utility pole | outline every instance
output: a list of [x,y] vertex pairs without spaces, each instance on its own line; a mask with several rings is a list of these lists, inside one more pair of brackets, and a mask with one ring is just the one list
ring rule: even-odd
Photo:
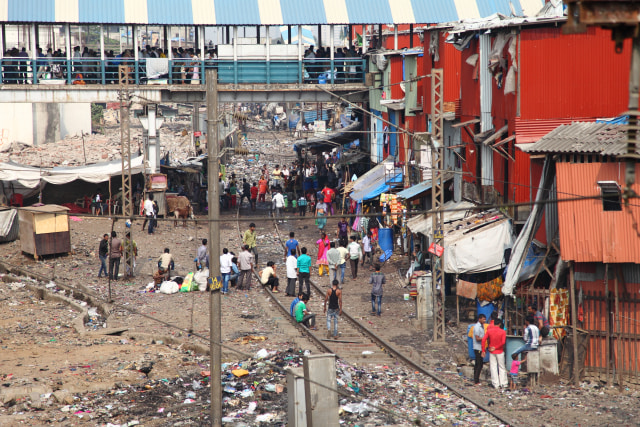
[[220,280],[218,276],[220,269],[220,249],[219,226],[217,220],[219,216],[219,199],[218,190],[219,170],[218,101],[217,70],[207,70],[206,75],[207,130],[208,168],[208,205],[210,261],[210,276],[208,281],[210,286],[210,358],[211,408],[210,413],[212,426],[222,427],[222,420],[221,353],[221,307]]
[[[432,207],[433,212],[432,217],[433,242],[442,246],[443,236],[444,214],[443,210],[444,200],[444,150],[443,127],[443,69],[433,69],[431,74],[432,92],[431,90],[432,124]],[[445,294],[444,253],[439,257],[432,255],[432,283],[434,307],[434,319],[433,338],[434,342],[445,342]],[[438,283],[440,287],[438,298]]]
[[[130,104],[129,81],[129,67],[120,64],[119,69],[120,99],[120,107],[119,111],[120,117],[121,142],[122,180],[122,215],[133,221],[132,185],[131,184],[131,151],[130,128]],[[126,273],[127,264],[130,268],[133,277],[133,262],[134,258],[133,247],[133,235],[131,235],[129,244],[127,246],[130,250],[125,249],[125,262],[124,271],[126,277]],[[109,301],[111,301],[111,294],[109,291]],[[133,227],[129,229],[132,232]]]

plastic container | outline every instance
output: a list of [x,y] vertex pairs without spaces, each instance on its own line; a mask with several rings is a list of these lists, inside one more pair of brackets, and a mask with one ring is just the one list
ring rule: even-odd
[[390,228],[380,228],[378,234],[378,242],[380,247],[383,252],[385,252],[389,250],[393,251],[393,230]]
[[327,80],[327,78],[326,74],[320,74],[318,77],[318,84],[326,84]]
[[495,309],[494,303],[490,303],[484,306],[481,306],[479,300],[476,300],[477,306],[477,315],[484,314],[486,317],[488,323],[491,315]]

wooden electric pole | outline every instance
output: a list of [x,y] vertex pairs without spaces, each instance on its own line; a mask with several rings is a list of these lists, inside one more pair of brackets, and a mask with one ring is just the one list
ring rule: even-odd
[[218,275],[220,271],[220,246],[219,225],[217,221],[219,217],[219,204],[218,183],[219,179],[218,104],[217,70],[206,70],[207,135],[208,163],[208,205],[210,261],[210,351],[211,359],[210,374],[211,392],[211,426],[222,426],[222,397],[221,374],[221,306],[220,279]]

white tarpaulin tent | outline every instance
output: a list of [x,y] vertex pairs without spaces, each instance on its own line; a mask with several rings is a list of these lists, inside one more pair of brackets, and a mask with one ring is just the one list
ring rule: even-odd
[[504,251],[513,246],[512,226],[510,219],[503,219],[474,230],[467,227],[451,231],[446,234],[444,240],[444,272],[449,273],[477,273],[497,270],[504,267]]
[[[466,201],[456,202],[450,201],[443,204],[444,214],[444,220],[445,224],[465,218],[469,210],[474,209],[477,205]],[[432,224],[433,226],[432,214],[426,213],[410,218],[407,222],[407,226],[411,231],[413,233],[419,233],[431,238],[432,234]]]
[[[37,191],[39,185],[47,183],[57,185],[66,184],[79,179],[91,183],[99,183],[108,181],[112,176],[120,176],[122,172],[121,160],[114,161],[85,166],[69,167],[42,168],[20,165],[12,162],[4,163],[0,163],[0,180],[4,185],[9,184],[13,184],[14,192],[27,195],[28,191],[18,191],[19,187],[25,190],[30,189],[32,194]],[[143,163],[143,155],[132,159],[131,170],[132,174],[142,173],[144,168]]]
[[[56,167],[51,169],[48,176],[42,177],[47,183],[59,185],[68,183],[78,179],[92,183],[99,183],[108,181],[110,177],[117,176],[121,176],[122,172],[122,164],[120,159],[114,161],[85,166],[67,167]],[[143,155],[131,160],[131,174],[143,173]]]

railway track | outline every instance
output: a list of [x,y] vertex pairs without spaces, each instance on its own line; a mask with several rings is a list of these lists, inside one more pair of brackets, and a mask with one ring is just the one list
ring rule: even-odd
[[[272,300],[301,332],[322,351],[334,354],[338,357],[353,363],[361,365],[378,365],[392,363],[396,360],[401,362],[415,371],[427,376],[447,387],[450,391],[480,408],[507,425],[517,425],[510,420],[501,415],[494,412],[487,406],[468,395],[452,384],[413,360],[392,344],[360,322],[343,309],[339,322],[340,337],[336,340],[327,339],[325,317],[321,312],[316,313],[316,325],[319,330],[312,330],[303,325],[296,322],[289,314],[289,307],[291,300],[284,296],[284,292],[273,293],[268,287],[262,287]],[[283,254],[285,246],[278,224],[274,217],[269,220],[256,225],[268,231],[268,225],[273,224],[273,228]],[[317,308],[322,304],[328,285],[325,289],[314,281],[310,281],[314,299],[319,299],[314,304]],[[241,240],[240,218],[238,209],[236,216],[236,223],[238,234]],[[255,275],[259,285],[258,271]]]

